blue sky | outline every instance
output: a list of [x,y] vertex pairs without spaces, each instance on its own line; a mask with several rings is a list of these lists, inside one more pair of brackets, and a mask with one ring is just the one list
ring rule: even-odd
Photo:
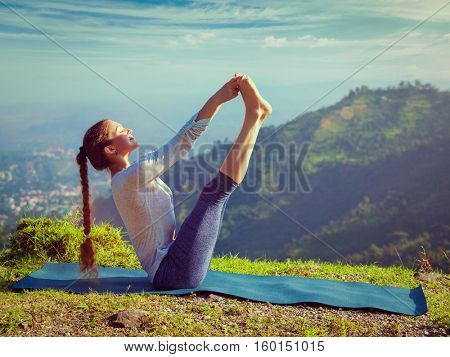
[[[48,130],[52,122],[65,122],[79,142],[87,125],[107,116],[133,128],[136,138],[142,142],[162,143],[174,133],[99,78],[36,30],[30,23],[40,28],[70,52],[176,130],[218,89],[236,72],[248,73],[254,80],[263,96],[272,104],[273,112],[269,123],[277,125],[292,119],[328,91],[446,3],[442,1],[264,1],[25,1],[0,0],[0,121],[5,128],[13,121],[29,128],[32,123],[46,122],[42,130]],[[314,110],[338,101],[352,88],[363,85],[374,88],[397,84],[402,80],[428,82],[448,90],[450,79],[448,60],[450,56],[450,6],[447,6],[310,110]],[[225,103],[211,124],[203,143],[225,138],[234,139],[242,123],[244,104],[239,96],[235,101]],[[5,4],[15,10],[22,18],[3,5]]]

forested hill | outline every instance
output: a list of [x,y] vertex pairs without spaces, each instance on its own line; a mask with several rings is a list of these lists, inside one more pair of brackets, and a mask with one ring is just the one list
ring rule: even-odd
[[[230,252],[251,258],[266,257],[273,259],[297,258],[347,261],[354,263],[372,263],[413,265],[424,252],[433,265],[448,270],[450,223],[450,131],[450,93],[415,80],[414,84],[402,82],[397,86],[383,89],[356,88],[334,105],[302,115],[279,127],[271,126],[269,116],[258,138],[260,149],[253,153],[251,167],[244,181],[247,186],[260,187],[252,192],[244,186],[234,193],[228,202],[216,253]],[[294,143],[298,154],[302,144],[309,143],[309,150],[303,162],[303,175],[298,175],[296,191],[291,192],[281,186],[284,181],[269,180],[270,175],[288,173],[288,160],[279,160],[276,165],[270,165],[268,145],[284,148],[286,155],[290,143]],[[225,156],[230,144],[218,142],[215,150],[207,154],[177,163],[172,172],[167,172],[162,178],[167,182],[181,170],[191,183],[199,179],[206,162],[217,168]],[[196,202],[178,193],[181,189],[172,185],[179,225]],[[301,192],[305,187],[305,176],[311,192]],[[197,166],[198,170],[186,170],[185,166]]]

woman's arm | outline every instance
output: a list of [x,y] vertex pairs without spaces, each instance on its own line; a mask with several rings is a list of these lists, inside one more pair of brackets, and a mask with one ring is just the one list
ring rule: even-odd
[[140,186],[144,185],[155,178],[160,176],[191,150],[196,141],[207,128],[209,124],[219,109],[222,103],[222,99],[217,91],[204,105],[201,110],[194,114],[183,126],[175,136],[157,150],[145,155],[138,160],[139,165],[138,168],[141,172],[139,176]]
[[135,173],[135,177],[137,181],[137,188],[141,187],[160,176],[191,150],[195,143],[202,133],[206,131],[212,117],[199,119],[199,112],[197,112],[186,122],[176,135],[163,145],[156,150],[143,155],[136,161],[131,164],[126,170],[130,170],[130,174]]
[[195,120],[196,122],[202,119],[207,118],[213,118],[223,103],[217,93],[212,96],[211,96],[198,113],[198,117]]
[[117,174],[123,177],[127,187],[134,189],[138,189],[161,175],[180,159],[185,156],[195,143],[200,136],[207,128],[209,124],[223,103],[237,96],[239,92],[238,87],[236,87],[236,77],[228,82],[212,96],[208,100],[200,110],[192,116],[183,126],[176,135],[158,149],[145,154],[141,156],[129,166]]

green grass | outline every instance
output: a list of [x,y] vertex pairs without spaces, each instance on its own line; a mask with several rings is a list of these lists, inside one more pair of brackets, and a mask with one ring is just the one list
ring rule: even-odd
[[[450,292],[448,275],[438,271],[428,275],[433,278],[419,281],[413,270],[400,267],[382,267],[375,265],[361,265],[351,266],[346,264],[296,260],[276,261],[261,259],[253,261],[229,255],[213,258],[210,269],[238,273],[265,275],[292,275],[350,281],[356,281],[412,288],[422,283],[429,306],[429,313],[418,317],[414,317],[367,310],[338,309],[314,304],[306,304],[291,306],[253,302],[239,298],[208,299],[206,295],[193,293],[185,296],[143,294],[116,295],[111,293],[103,294],[92,292],[88,294],[77,294],[52,290],[27,290],[22,293],[13,292],[9,288],[12,284],[40,267],[47,261],[77,261],[77,248],[82,239],[82,229],[75,226],[76,217],[67,217],[63,220],[29,219],[19,223],[18,230],[10,237],[12,248],[0,252],[0,336],[427,336],[447,336],[450,330],[449,303]],[[98,253],[98,265],[117,266],[135,269],[140,267],[132,247],[124,242],[118,229],[106,224],[93,228],[93,237]],[[135,308],[149,312],[139,328],[115,328],[108,323],[108,317],[122,310]]]

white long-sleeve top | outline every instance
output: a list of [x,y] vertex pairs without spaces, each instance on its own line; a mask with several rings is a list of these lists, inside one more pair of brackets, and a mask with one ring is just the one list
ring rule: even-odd
[[157,150],[142,155],[126,168],[116,173],[111,179],[112,194],[115,204],[128,232],[129,237],[142,267],[146,271],[151,282],[163,258],[167,255],[169,248],[175,239],[176,231],[176,222],[173,203],[172,191],[159,176],[160,176],[191,149],[199,136],[206,130],[212,118],[206,118],[195,121],[199,112],[197,112],[187,121],[175,136]]

